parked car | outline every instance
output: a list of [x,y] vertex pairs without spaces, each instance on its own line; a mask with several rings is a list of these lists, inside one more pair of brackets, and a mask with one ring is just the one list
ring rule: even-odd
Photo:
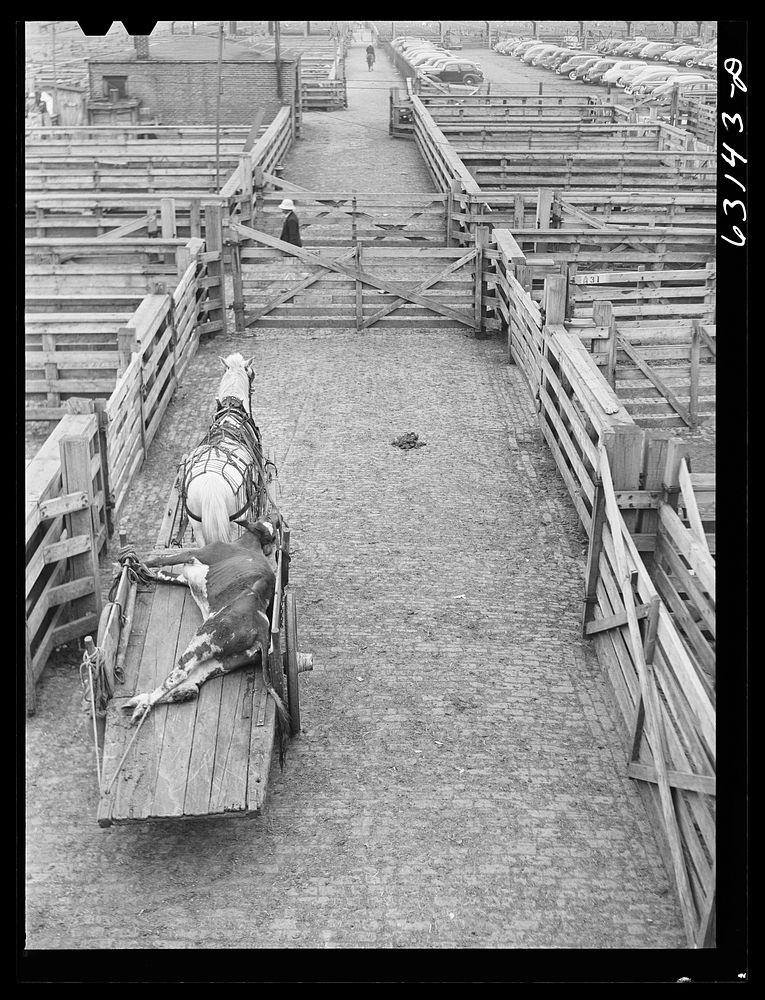
[[637,82],[650,75],[655,74],[662,74],[665,78],[674,71],[679,71],[674,67],[661,67],[650,64],[642,66],[637,66],[623,74],[617,82],[617,86],[623,87],[627,89],[634,86]]
[[567,74],[570,79],[575,80],[584,80],[585,74],[595,67],[600,60],[597,56],[593,56],[577,66]]
[[558,47],[548,44],[544,44],[538,49],[529,49],[522,57],[522,61],[528,64],[530,64],[544,53],[550,52]]
[[667,96],[671,97],[676,89],[682,92],[686,92],[686,87],[690,84],[703,83],[710,79],[699,74],[690,74],[678,73],[665,82],[656,85],[645,91],[655,98]]
[[454,59],[446,62],[435,69],[424,71],[427,77],[434,78],[446,83],[453,83],[471,85],[481,82],[484,78],[483,70],[478,64],[471,61]]
[[611,50],[611,54],[618,56],[625,56],[628,50],[631,46],[633,44],[632,40],[626,40],[619,43]]
[[431,62],[434,60],[444,60],[453,58],[452,52],[441,52],[425,51],[423,52],[418,52],[413,55],[407,57],[410,64],[416,67],[427,62]]
[[652,42],[642,48],[640,52],[640,58],[647,59],[657,59],[666,52],[671,50],[674,46],[674,43]]
[[565,62],[572,58],[575,53],[570,49],[564,49],[555,54],[547,63],[547,68],[556,71]]
[[656,68],[646,64],[642,64],[638,63],[633,66],[621,72],[615,82],[620,87],[626,87],[637,76],[650,68]]
[[683,62],[686,67],[691,67],[697,64],[699,60],[704,58],[709,54],[709,49],[705,47],[700,47],[685,55]]
[[532,58],[544,49],[545,45],[546,44],[537,42],[528,47],[521,47],[514,53],[516,57],[523,61],[526,61],[526,57]]
[[519,57],[531,47],[540,45],[538,39],[526,39],[513,48],[512,54]]
[[611,68],[604,73],[602,80],[603,84],[614,83],[628,70],[632,69],[636,66],[646,66],[647,63],[637,60],[618,60]]
[[704,68],[711,69],[716,71],[717,67],[717,54],[716,51],[697,61],[697,66]]
[[603,48],[600,50],[605,54],[613,54],[615,49],[623,43],[623,40],[616,38],[607,39],[603,44]]
[[673,67],[661,68],[663,69],[656,68],[639,75],[630,82],[625,88],[625,94],[644,94],[648,92],[648,88],[655,86],[668,80],[680,72]]
[[564,57],[568,54],[567,50],[562,50],[557,46],[556,48],[548,52],[544,52],[539,56],[532,60],[532,64],[543,68],[550,68],[554,60],[559,56]]
[[581,76],[582,81],[595,83],[600,82],[604,74],[619,61],[616,57],[607,57],[598,61]]
[[599,61],[599,56],[576,55],[563,62],[555,71],[562,75],[569,75],[572,80],[577,77],[570,74],[575,73],[579,68],[587,64],[587,68]]
[[627,50],[625,51],[624,55],[628,57],[637,57],[643,47],[648,44],[648,39],[643,38],[639,38],[634,40],[632,44],[628,46]]
[[686,52],[689,52],[695,47],[688,44],[682,44],[667,51],[660,57],[661,61],[668,62],[680,61]]
[[510,55],[514,55],[519,51],[522,46],[527,46],[531,44],[536,40],[533,39],[525,38],[520,40],[516,40],[505,48],[505,54]]

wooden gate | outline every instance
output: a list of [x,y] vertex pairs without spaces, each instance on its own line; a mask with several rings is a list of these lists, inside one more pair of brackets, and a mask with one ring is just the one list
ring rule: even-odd
[[482,243],[470,248],[443,247],[355,245],[303,248],[242,225],[231,223],[235,305],[242,327],[341,328],[367,329],[374,326],[481,329],[481,299]]

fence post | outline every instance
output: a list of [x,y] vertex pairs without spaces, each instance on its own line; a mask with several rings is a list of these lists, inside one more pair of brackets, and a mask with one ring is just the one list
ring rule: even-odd
[[[613,433],[604,438],[603,442],[607,452],[614,490],[639,490],[643,457],[644,431],[629,418],[629,423],[619,424],[614,418]],[[621,510],[624,522],[630,533],[634,535],[638,510]]]
[[565,275],[548,275],[544,282],[544,325],[559,325],[564,323],[565,319],[567,292],[567,281]]
[[249,154],[246,154],[239,157],[239,166],[242,176],[242,192],[240,206],[240,217],[243,224],[249,225],[252,218],[253,198],[253,169]]
[[[355,284],[356,321],[357,327],[357,332],[362,332],[363,316],[363,283],[357,278]],[[362,245],[356,242],[356,267],[358,273],[362,268]]]
[[244,297],[241,264],[240,239],[238,233],[233,233],[228,242],[231,253],[231,264],[233,295],[233,308],[236,333],[245,333],[244,312]]
[[668,443],[663,476],[661,486],[664,492],[664,501],[676,512],[678,507],[679,483],[679,472],[682,459],[688,457],[688,448],[682,438],[671,438]]
[[446,207],[447,207],[446,222],[446,245],[450,246],[454,245],[454,235],[453,231],[454,227],[455,200],[456,196],[461,190],[461,184],[460,180],[456,178],[451,178],[446,194],[447,198]]
[[540,229],[546,229],[551,228],[551,213],[553,197],[553,193],[550,189],[538,188],[537,205],[535,228]]
[[172,198],[162,198],[160,203],[161,211],[161,233],[163,239],[174,239],[177,234],[176,221],[175,200]]
[[178,279],[182,278],[189,266],[192,258],[188,245],[176,248],[176,268]]
[[594,301],[593,306],[593,320],[595,327],[609,328],[609,335],[607,340],[595,338],[592,342],[592,354],[601,357],[605,356],[607,360],[603,374],[611,387],[615,390],[616,350],[616,327],[613,312],[613,307],[611,301]]
[[483,272],[484,250],[488,245],[489,239],[489,227],[480,225],[476,227],[475,238],[476,253],[475,264],[475,290],[474,299],[475,319],[478,325],[474,335],[478,336],[481,334],[483,326]]
[[66,436],[61,439],[59,444],[63,493],[86,492],[90,504],[84,509],[66,515],[67,533],[69,538],[85,535],[89,537],[90,543],[89,551],[68,557],[69,581],[93,575],[93,591],[71,601],[70,606],[75,620],[88,616],[88,623],[83,625],[84,632],[93,626],[89,616],[99,617],[102,605],[100,588],[99,565],[94,526],[93,506],[94,502],[93,489],[90,467],[90,439],[86,436]]
[[136,331],[134,327],[126,326],[119,329],[117,334],[118,346],[118,363],[119,367],[118,376],[124,372],[131,362],[132,354],[138,350],[138,345]]
[[605,500],[601,479],[598,473],[594,482],[595,492],[593,503],[584,585],[584,603],[582,615],[582,633],[585,638],[587,634],[586,627],[588,622],[592,620],[595,605],[597,601],[597,582],[599,575],[599,560],[603,545],[603,527],[606,519]]
[[692,427],[698,427],[699,405],[698,399],[699,395],[700,361],[700,323],[695,318],[692,322],[692,335],[690,359],[690,386],[689,411],[692,422]]
[[525,292],[531,295],[532,285],[532,277],[531,268],[528,264],[521,265],[515,265],[515,277]]
[[201,238],[201,201],[197,198],[192,198],[190,204],[190,238]]
[[94,408],[98,422],[98,435],[101,464],[102,480],[105,502],[104,506],[105,510],[107,533],[108,538],[112,535],[114,529],[113,518],[114,498],[111,493],[110,487],[108,461],[108,430],[109,418],[106,410],[107,400],[97,398],[94,402]]
[[36,709],[36,692],[34,675],[32,662],[29,631],[27,623],[25,621],[25,680],[26,702],[26,709],[27,715],[33,715]]
[[209,311],[210,322],[220,322],[220,331],[213,331],[213,336],[218,332],[227,334],[224,252],[222,225],[222,207],[218,205],[205,205],[205,229],[206,249],[208,253],[218,254],[218,259],[211,259],[208,263],[208,274],[212,277],[218,277],[218,306]]

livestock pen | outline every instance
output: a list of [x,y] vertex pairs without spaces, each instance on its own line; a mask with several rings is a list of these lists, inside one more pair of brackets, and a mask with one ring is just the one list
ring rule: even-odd
[[[673,225],[669,215],[710,207],[674,190],[607,191],[592,202],[604,214],[625,205],[641,218],[618,225],[587,219],[589,202],[568,202],[571,187],[535,183],[485,192],[446,137],[419,114],[414,125],[437,190],[400,203],[398,215],[384,199],[358,193],[302,190],[279,177],[282,154],[258,162],[242,158],[212,208],[221,223],[201,230],[206,239],[219,232],[220,248],[199,248],[199,263],[231,268],[236,329],[302,326],[359,330],[402,309],[422,325],[437,327],[445,346],[457,328],[473,336],[507,336],[508,357],[522,373],[539,408],[539,425],[587,540],[581,633],[595,644],[623,721],[624,773],[637,782],[663,835],[691,947],[714,944],[715,826],[714,562],[708,526],[714,515],[714,483],[694,476],[672,434],[646,428],[624,393],[627,369],[640,369],[622,342],[634,351],[656,314],[644,311],[668,298],[672,325],[689,333],[688,374],[711,357],[713,340],[713,235],[705,225]],[[284,194],[295,199],[306,223],[306,247],[287,247],[276,237],[276,203]],[[500,195],[512,225],[505,229],[487,208]],[[58,251],[67,255],[82,245],[70,233]],[[167,259],[179,243],[152,237]],[[704,417],[702,406],[685,405],[673,387],[668,386],[691,416]],[[135,342],[124,336],[123,351],[136,364]],[[653,205],[670,225],[650,225]],[[522,131],[536,159],[547,153]],[[170,260],[156,262],[169,275]],[[647,283],[657,294],[643,296]],[[684,302],[694,311],[682,316]]]

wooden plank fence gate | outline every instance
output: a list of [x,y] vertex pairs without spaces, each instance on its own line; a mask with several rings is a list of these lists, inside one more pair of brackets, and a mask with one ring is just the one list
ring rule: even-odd
[[360,331],[381,324],[391,326],[404,324],[424,327],[482,329],[482,256],[486,233],[480,230],[474,247],[392,246],[357,244],[343,247],[298,247],[249,227],[232,222],[229,227],[241,264],[241,281],[234,286],[250,307],[234,311],[241,313],[244,326],[355,328]]

